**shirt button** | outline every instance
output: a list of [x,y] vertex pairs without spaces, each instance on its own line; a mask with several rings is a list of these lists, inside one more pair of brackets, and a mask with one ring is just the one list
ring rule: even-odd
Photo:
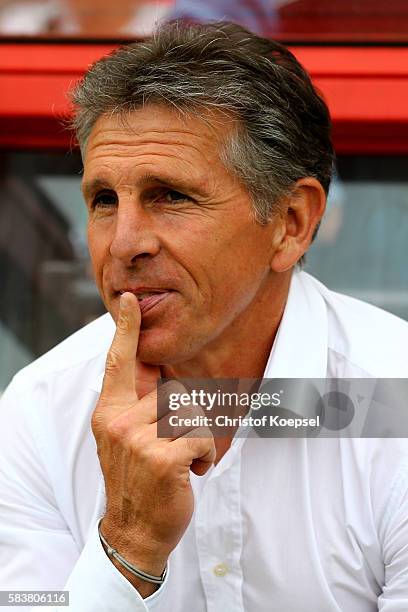
[[225,576],[229,571],[229,570],[228,566],[224,563],[218,563],[220,564],[216,564],[213,568],[213,572],[216,576],[221,577]]

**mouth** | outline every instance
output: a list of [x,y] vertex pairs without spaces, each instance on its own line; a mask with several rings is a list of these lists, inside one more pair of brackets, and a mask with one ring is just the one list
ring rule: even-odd
[[167,298],[172,292],[172,290],[164,289],[141,288],[135,289],[126,288],[117,292],[121,295],[126,292],[132,293],[137,297],[142,315],[151,310],[158,304]]

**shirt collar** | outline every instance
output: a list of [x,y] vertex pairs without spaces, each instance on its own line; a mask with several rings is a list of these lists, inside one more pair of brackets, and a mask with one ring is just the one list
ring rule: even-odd
[[326,304],[312,276],[304,272],[295,272],[292,277],[287,301],[283,316],[265,369],[264,378],[325,378],[327,374],[328,327],[328,321]]

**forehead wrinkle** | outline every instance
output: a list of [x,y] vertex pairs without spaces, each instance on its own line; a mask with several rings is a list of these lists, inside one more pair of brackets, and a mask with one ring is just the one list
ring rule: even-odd
[[[168,148],[167,151],[160,150],[154,151],[145,150],[146,155],[169,157],[179,157],[187,151],[190,156],[192,150],[208,162],[214,157],[220,160],[219,147],[214,144],[206,142],[195,143],[194,141],[186,142],[167,140],[169,141],[153,141],[149,139],[137,142],[119,141],[116,137],[112,141],[96,142],[88,149],[87,156],[91,153],[94,160],[107,155],[114,157],[128,157],[132,156],[132,149],[135,155],[139,155],[138,149],[145,147],[150,149],[158,146]],[[201,140],[197,136],[197,140]]]
[[116,137],[119,133],[125,137],[130,134],[140,136],[146,133],[146,125],[149,134],[172,135],[178,135],[190,138],[195,136],[206,141],[210,140],[223,145],[230,134],[235,132],[237,125],[241,125],[241,120],[233,113],[211,108],[202,108],[200,113],[192,111],[181,115],[178,110],[161,103],[151,102],[145,106],[117,114],[107,113],[100,116],[94,125],[90,135],[90,139],[99,132],[99,137],[114,131]]
[[[140,152],[132,143],[129,147],[135,147],[133,151],[126,146],[123,150],[118,150],[117,145],[112,145],[113,151],[110,147],[102,146],[96,147],[90,154],[85,164],[85,176],[93,175],[102,176],[106,174],[107,179],[117,183],[116,168],[115,160],[126,160],[120,163],[120,184],[125,180],[133,184],[138,181],[137,172],[144,166],[150,167],[146,174],[177,178],[177,176],[208,184],[208,178],[213,174],[208,171],[208,166],[212,163],[212,159],[207,157],[201,149],[197,148],[197,152],[201,158],[186,154],[177,147],[166,148],[165,150],[149,150],[145,148]],[[109,157],[109,162],[99,163]],[[205,166],[201,163],[205,159]]]
[[213,139],[218,140],[219,130],[209,130],[208,126],[197,123],[197,130],[191,129],[174,128],[167,126],[158,127],[150,126],[147,128],[139,129],[131,125],[124,127],[114,125],[112,126],[101,126],[106,120],[100,118],[96,123],[92,131],[94,139],[97,133],[99,138],[109,137],[112,133],[116,139],[119,136],[125,138],[131,136],[138,137],[142,137],[148,134],[153,136],[158,135],[162,137],[167,135],[171,137],[178,134],[182,137],[189,136],[187,137],[195,136],[199,138]]
[[[134,172],[144,166],[150,167],[149,174],[162,174],[171,175],[175,170],[177,174],[185,174],[187,166],[189,176],[207,174],[204,168],[198,173],[198,165],[188,157],[177,155],[170,151],[165,154],[158,152],[146,152],[141,155],[131,156],[133,155],[114,155],[109,152],[110,163],[102,164],[98,166],[96,171],[98,175],[104,175],[109,176],[116,172],[115,167],[115,163],[111,161],[115,158],[121,159],[125,159],[128,163],[121,163],[120,168],[122,177],[134,174]],[[87,165],[88,170],[84,175],[93,174],[93,163],[99,159],[103,159],[108,155],[101,151],[100,154],[94,155]],[[162,164],[157,164],[156,158],[163,162]],[[171,165],[167,169],[166,165]],[[176,162],[177,166],[173,166]]]
[[[155,126],[150,125],[147,129],[132,125],[130,120],[124,126],[120,121],[102,116],[96,123],[93,129],[88,142],[88,150],[101,145],[106,146],[122,144],[132,146],[147,144],[170,145],[178,145],[182,147],[193,148],[200,152],[206,147],[210,146],[215,152],[219,152],[219,147],[224,144],[226,136],[231,130],[231,125],[226,125],[225,121],[221,124],[211,125],[196,118],[190,118],[194,123],[195,129],[189,129],[183,120],[182,126],[172,127],[170,122],[174,122],[174,115],[167,121],[165,126]],[[158,118],[154,116],[148,120],[154,123]],[[139,116],[136,111],[133,116],[136,120]],[[134,136],[137,142],[129,141]],[[90,141],[93,141],[90,148]]]
[[[141,153],[136,151],[132,154],[132,151],[127,150],[123,152],[116,150],[112,151],[99,149],[98,153],[93,153],[91,161],[88,161],[88,165],[93,162],[99,159],[103,159],[107,157],[111,158],[128,159],[133,165],[139,162],[136,160],[148,157],[156,158],[157,157],[165,160],[169,158],[174,159],[178,161],[189,162],[194,166],[194,161],[191,161],[191,156],[186,157],[173,149],[166,151],[157,151],[155,150],[151,151],[145,150]],[[207,162],[211,161],[203,155]],[[110,164],[104,164],[109,167]],[[148,162],[140,162],[144,164]]]

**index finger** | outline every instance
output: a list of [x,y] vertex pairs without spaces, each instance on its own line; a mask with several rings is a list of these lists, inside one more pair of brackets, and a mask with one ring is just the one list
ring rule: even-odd
[[141,315],[140,308],[136,296],[129,292],[125,292],[120,296],[119,305],[119,313],[114,338],[108,353],[106,363],[101,396],[107,396],[125,399],[137,400],[135,371],[136,357],[140,333]]

